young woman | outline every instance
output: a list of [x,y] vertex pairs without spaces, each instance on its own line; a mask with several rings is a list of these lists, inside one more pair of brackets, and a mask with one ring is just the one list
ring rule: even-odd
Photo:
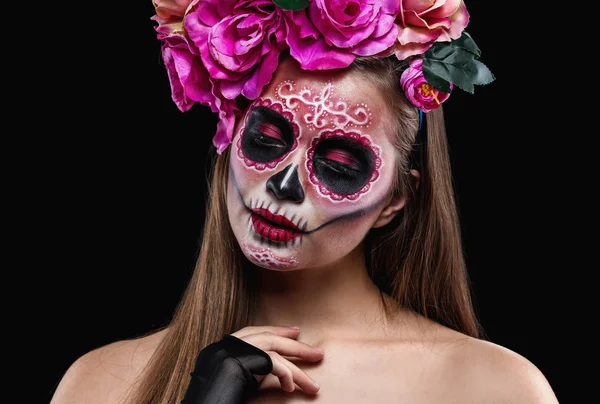
[[216,148],[204,234],[196,269],[169,326],[135,339],[116,342],[87,353],[70,367],[57,389],[51,403],[242,403],[292,402],[355,403],[557,403],[545,376],[526,358],[484,339],[472,308],[453,191],[441,104],[458,84],[464,89],[494,80],[489,71],[478,61],[479,51],[464,30],[469,16],[462,1],[390,1],[292,2],[264,0],[228,1],[155,1],[159,36],[175,102],[183,112],[196,102],[210,106],[221,118],[214,140]]

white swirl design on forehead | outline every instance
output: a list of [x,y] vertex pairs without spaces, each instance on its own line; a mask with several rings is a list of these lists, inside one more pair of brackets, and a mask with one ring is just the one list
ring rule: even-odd
[[312,89],[305,86],[299,92],[295,92],[295,83],[290,80],[281,82],[277,87],[276,92],[277,97],[290,109],[295,111],[299,108],[301,103],[307,106],[310,111],[303,115],[304,122],[310,127],[314,129],[321,129],[325,128],[336,129],[343,129],[355,127],[363,127],[368,128],[370,123],[371,112],[366,104],[361,103],[351,107],[348,102],[342,99],[333,101],[333,84],[330,82],[325,85],[318,94]]

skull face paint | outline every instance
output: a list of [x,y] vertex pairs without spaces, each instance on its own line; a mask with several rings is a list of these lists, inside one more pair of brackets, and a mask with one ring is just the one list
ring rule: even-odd
[[343,259],[359,245],[389,200],[395,165],[395,151],[390,139],[393,135],[392,115],[378,89],[356,72],[309,72],[301,70],[292,59],[281,63],[271,83],[259,98],[250,105],[236,128],[231,152],[227,202],[230,221],[235,235],[246,257],[256,265],[275,270],[289,270],[327,265]]

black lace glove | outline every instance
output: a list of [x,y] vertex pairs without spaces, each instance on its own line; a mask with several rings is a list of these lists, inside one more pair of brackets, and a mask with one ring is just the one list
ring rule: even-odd
[[273,365],[271,359],[267,353],[256,347],[232,335],[226,335],[223,339],[207,346],[198,355],[188,388],[181,404],[234,404],[243,403],[249,395],[257,390],[259,384],[254,375],[267,375],[272,371]]

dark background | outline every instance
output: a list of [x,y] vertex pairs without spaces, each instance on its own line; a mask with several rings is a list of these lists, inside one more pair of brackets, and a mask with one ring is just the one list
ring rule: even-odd
[[[91,11],[68,31],[84,44],[77,44],[67,38],[55,42],[53,63],[48,63],[47,91],[40,116],[24,123],[44,127],[29,158],[34,169],[29,182],[23,182],[23,192],[35,190],[25,203],[33,223],[27,229],[27,254],[21,259],[26,271],[37,268],[33,288],[36,318],[33,355],[42,366],[43,382],[35,384],[40,402],[48,402],[63,373],[74,360],[91,349],[162,326],[168,321],[194,265],[203,222],[206,160],[217,119],[199,104],[182,114],[171,100],[167,76],[160,59],[160,46],[150,20],[154,10],[150,0],[144,4],[123,6],[113,10]],[[564,261],[557,253],[563,243],[554,219],[554,169],[543,162],[548,152],[542,125],[529,118],[532,98],[545,96],[533,88],[519,61],[522,56],[531,60],[531,51],[518,46],[522,33],[518,28],[527,15],[514,15],[508,31],[504,11],[489,2],[472,0],[466,3],[472,18],[467,29],[483,52],[481,59],[498,78],[489,86],[476,88],[474,96],[457,90],[444,105],[468,266],[480,319],[490,340],[525,356],[545,374],[562,403],[570,403],[572,392],[567,390],[563,333],[566,315],[562,274]]]

